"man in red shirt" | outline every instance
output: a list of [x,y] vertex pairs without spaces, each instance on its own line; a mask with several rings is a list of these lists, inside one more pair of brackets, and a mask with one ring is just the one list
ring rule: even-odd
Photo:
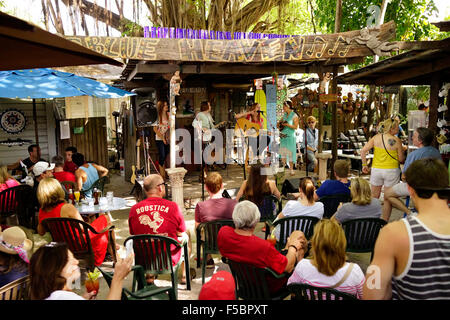
[[[236,262],[240,262],[250,264],[260,268],[268,267],[278,274],[282,274],[284,272],[291,273],[295,266],[295,262],[303,258],[306,245],[306,240],[303,234],[299,237],[289,237],[287,243],[287,253],[284,255],[277,251],[274,246],[267,241],[258,237],[253,234],[256,226],[260,218],[260,212],[257,206],[252,202],[245,200],[237,204],[234,209],[232,217],[235,225],[235,229],[228,226],[223,226],[218,233],[218,247],[221,255]],[[274,294],[287,284],[288,277],[277,279],[272,277],[267,279],[270,292]]]
[[[136,204],[130,209],[129,218],[129,231],[131,235],[150,234],[155,234],[170,237],[178,241],[180,237],[187,239],[189,238],[187,233],[183,215],[179,207],[175,202],[164,199],[165,193],[165,184],[163,178],[159,175],[155,174],[151,174],[144,179],[144,191],[147,198]],[[175,265],[180,259],[182,251],[179,247],[171,246],[173,264]],[[182,269],[183,271],[183,278],[180,283],[185,283],[185,270],[183,261]]]
[[73,175],[78,168],[78,167],[72,160],[72,155],[76,153],[77,153],[77,148],[72,146],[65,148],[65,156],[64,171],[73,173]]
[[64,160],[62,156],[57,155],[52,158],[52,163],[56,164],[54,170],[53,174],[54,178],[61,182],[66,181],[71,181],[76,182],[75,176],[74,174],[70,172],[64,171],[63,166],[64,168]]

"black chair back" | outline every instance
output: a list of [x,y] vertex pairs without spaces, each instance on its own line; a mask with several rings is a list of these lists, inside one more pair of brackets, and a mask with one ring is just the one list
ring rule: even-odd
[[346,237],[347,241],[347,247],[346,252],[352,252],[360,253],[371,252],[373,256],[374,247],[380,230],[387,222],[385,220],[377,218],[363,218],[361,219],[355,219],[344,222],[342,224]]
[[293,217],[287,217],[276,220],[273,224],[274,229],[279,225],[280,230],[280,234],[279,239],[276,244],[276,247],[278,251],[282,250],[285,246],[287,242],[287,239],[293,231],[298,230],[302,231],[305,235],[308,240],[312,237],[315,225],[320,219],[316,217],[302,216],[297,216]]
[[228,264],[234,278],[236,285],[236,297],[245,300],[282,300],[290,293],[285,289],[280,290],[275,296],[271,295],[267,281],[267,277],[273,277],[274,279],[283,277],[286,275],[278,275],[268,268],[259,268],[249,264],[238,262],[225,258],[222,258],[223,262]]
[[287,286],[288,291],[291,293],[291,300],[344,300],[357,300],[356,296],[333,289],[329,288],[316,287],[311,285],[295,283],[292,283]]
[[341,202],[345,203],[351,201],[351,197],[350,194],[336,194],[334,195],[324,196],[319,199],[318,201],[323,203],[324,207],[324,213],[323,218],[331,218],[337,210]]
[[[180,250],[184,250],[184,258],[186,273],[187,289],[190,290],[189,259],[187,253],[187,245],[182,246],[175,240],[169,237],[159,235],[145,234],[143,235],[134,235],[129,237],[125,240],[124,245],[129,241],[132,240],[135,257],[135,264],[142,266],[142,267],[146,273],[155,274],[170,274],[175,297],[177,297],[177,271],[181,261],[181,259],[175,267],[175,269],[172,263],[171,244],[180,247]],[[141,288],[143,284],[139,284],[139,288]]]
[[200,267],[200,260],[202,260],[202,283],[204,283],[205,276],[206,258],[207,254],[215,254],[219,253],[219,249],[217,243],[217,236],[219,231],[221,227],[226,226],[230,226],[234,228],[234,224],[233,220],[216,220],[211,222],[200,223],[196,229],[197,249],[197,267]]

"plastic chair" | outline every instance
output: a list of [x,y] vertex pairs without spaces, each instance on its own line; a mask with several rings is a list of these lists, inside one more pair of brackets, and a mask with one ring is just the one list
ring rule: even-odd
[[356,296],[343,292],[334,289],[328,288],[317,287],[305,284],[292,283],[287,286],[288,291],[291,293],[291,300],[314,300],[318,301],[325,300],[357,300]]
[[109,245],[112,248],[114,264],[117,260],[116,255],[116,246],[112,233],[115,226],[108,226],[104,229],[98,232],[90,225],[86,222],[71,218],[47,218],[42,221],[43,227],[50,232],[53,241],[58,242],[66,242],[76,259],[81,260],[80,265],[84,266],[88,271],[93,271],[95,267],[95,258],[89,233],[90,232],[94,234],[101,234],[108,231]]
[[[200,223],[196,229],[197,249],[197,268],[201,267],[200,266],[200,260],[202,260],[202,285],[205,281],[206,263],[206,258],[208,254],[216,254],[220,253],[217,243],[217,236],[219,231],[221,227],[226,226],[230,226],[234,228],[234,224],[233,220],[216,220],[211,222]],[[204,237],[202,241],[201,237],[203,231]]]
[[281,288],[277,293],[273,294],[270,293],[267,281],[267,277],[272,277],[275,279],[279,279],[290,276],[286,273],[278,274],[269,268],[259,268],[249,264],[237,262],[224,257],[221,258],[223,262],[229,265],[232,274],[235,280],[236,285],[235,289],[237,298],[241,298],[244,300],[282,300],[290,294],[285,287]]
[[[122,293],[121,300],[176,300],[172,287],[168,286],[164,287],[158,287],[154,285],[145,285],[141,290],[136,290],[136,286],[134,282],[133,284],[132,291],[122,287]],[[97,267],[102,274],[109,287],[111,286],[113,276],[113,272],[107,272],[101,268]],[[133,266],[132,270],[134,274],[137,273],[139,274],[143,272],[142,266]],[[134,275],[133,280],[139,276]]]
[[[265,195],[260,206],[258,206],[260,213],[260,222],[264,222],[265,226],[265,239],[267,239],[270,233],[270,226],[274,219],[275,220],[278,214],[282,209],[282,201],[273,195]],[[239,202],[246,200],[244,196],[239,199]]]
[[14,186],[16,187],[9,188],[1,192],[0,193],[0,223],[6,224],[6,218],[7,218],[16,214],[17,212],[17,206],[18,202],[16,196],[15,197],[16,191],[22,186]]
[[37,208],[35,208],[35,203],[32,201],[30,201],[30,195],[32,195],[33,191],[32,187],[28,185],[21,185],[15,187],[15,200],[17,201],[16,214],[20,226],[22,226],[36,230],[37,225],[36,222],[36,216]]
[[30,277],[27,275],[12,282],[0,288],[0,294],[1,300],[30,300]]
[[276,244],[277,251],[280,251],[284,248],[287,242],[287,239],[293,231],[298,230],[302,231],[305,235],[306,239],[308,240],[312,237],[315,225],[320,219],[316,217],[302,216],[295,216],[293,217],[288,217],[282,218],[273,222],[273,227],[280,226],[280,232],[279,239]]
[[346,237],[347,241],[347,247],[346,251],[349,252],[362,253],[371,252],[371,257],[370,261],[372,261],[374,248],[380,229],[388,223],[385,220],[377,218],[365,218],[363,219],[355,219],[344,222],[342,224]]
[[[170,274],[171,276],[173,294],[176,300],[178,296],[178,277],[177,277],[179,269],[183,260],[185,261],[185,267],[187,286],[187,290],[191,290],[188,251],[187,242],[181,244],[177,241],[169,237],[158,235],[145,234],[143,235],[136,235],[128,237],[124,243],[125,247],[128,241],[133,240],[133,247],[135,255],[135,264],[142,266],[144,272],[136,273],[133,282],[137,282],[139,290],[145,287],[146,282],[145,277],[145,273],[156,274]],[[172,244],[183,250],[184,258],[183,255],[175,266],[172,263],[171,249],[170,248]]]
[[74,191],[76,190],[76,183],[72,181],[64,181],[60,182],[60,183],[68,193],[69,189],[73,189],[71,190]]
[[83,190],[81,191],[82,195],[86,197],[86,194],[93,190],[95,188],[96,188],[103,193],[105,184],[111,183],[108,176],[103,176],[94,182],[89,189]]
[[345,203],[351,201],[351,197],[350,194],[336,194],[334,195],[329,195],[321,197],[318,201],[323,203],[324,207],[324,213],[323,218],[331,218],[337,210],[341,202]]

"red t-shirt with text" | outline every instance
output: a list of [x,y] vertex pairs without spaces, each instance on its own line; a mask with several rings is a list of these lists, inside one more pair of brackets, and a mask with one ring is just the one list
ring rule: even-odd
[[[177,232],[185,232],[186,228],[184,218],[181,211],[176,203],[162,198],[154,197],[150,197],[136,204],[130,209],[129,220],[129,231],[131,235],[152,234],[167,236],[177,240]],[[181,254],[181,250],[173,245],[171,247],[173,263],[175,264],[179,261]]]

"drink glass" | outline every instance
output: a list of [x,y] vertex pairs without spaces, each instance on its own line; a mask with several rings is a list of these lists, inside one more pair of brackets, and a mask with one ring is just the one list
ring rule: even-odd
[[79,203],[80,195],[80,191],[74,191],[74,196],[77,204]]
[[88,293],[94,291],[96,291],[98,294],[99,288],[99,280],[98,278],[94,280],[89,278],[85,280],[85,286],[87,290]]
[[114,197],[113,191],[108,191],[106,196],[109,208],[110,207],[114,206],[113,205],[113,201]]

